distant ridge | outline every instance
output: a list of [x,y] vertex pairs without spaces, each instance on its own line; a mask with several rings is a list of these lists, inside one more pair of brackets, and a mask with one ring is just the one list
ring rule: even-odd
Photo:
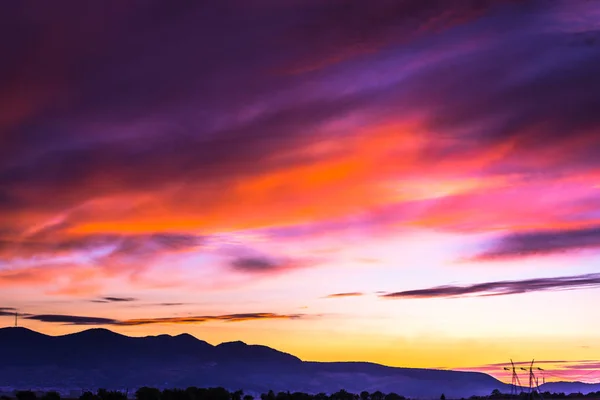
[[65,389],[96,388],[134,388],[144,386],[165,387],[220,386],[233,390],[242,389],[255,392],[278,391],[301,391],[309,393],[332,393],[342,389],[357,393],[363,390],[372,391],[392,392],[415,398],[423,397],[438,398],[443,393],[448,397],[456,398],[490,394],[494,388],[508,393],[509,386],[484,373],[412,368],[398,368],[363,362],[306,362],[293,355],[263,345],[249,345],[241,341],[225,342],[214,346],[189,334],[130,337],[105,329],[89,329],[76,333],[59,336],[49,336],[24,328],[0,328],[0,353],[4,361],[0,365],[0,386],[23,387],[61,387]]

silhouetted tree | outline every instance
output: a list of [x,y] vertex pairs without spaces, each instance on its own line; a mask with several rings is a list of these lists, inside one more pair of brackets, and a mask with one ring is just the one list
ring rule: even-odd
[[35,393],[29,390],[25,391],[17,391],[15,395],[17,400],[36,400],[37,397]]
[[266,393],[261,394],[261,400],[275,400],[276,396],[273,390],[269,390],[269,392],[265,394]]
[[127,400],[127,397],[125,393],[118,391],[109,391],[103,388],[100,388],[97,393],[97,397],[101,400]]
[[42,400],[60,400],[61,398],[60,394],[58,392],[54,391],[51,391],[46,393],[42,396]]
[[243,390],[237,390],[232,393],[231,394],[231,400],[242,400],[243,396],[244,395]]
[[155,388],[145,387],[141,387],[136,391],[135,396],[137,400],[161,400],[161,392],[159,389]]
[[222,387],[218,387],[214,388],[208,388],[207,392],[206,393],[206,400],[230,400],[231,396],[231,395],[228,390]]
[[79,400],[99,400],[99,397],[95,394],[89,391],[85,391],[79,398]]
[[361,400],[370,400],[370,393],[367,391],[363,391],[359,394]]
[[295,392],[291,394],[291,400],[312,400],[315,398],[311,395],[306,393],[300,392]]
[[245,396],[244,394],[243,400],[254,400],[254,397],[252,395],[246,394]]
[[333,400],[357,400],[358,398],[359,397],[354,394],[350,393],[347,391],[343,389],[342,389],[337,392],[332,394],[330,397]]
[[371,400],[384,400],[385,394],[380,391],[379,390],[374,392],[371,395]]
[[446,400],[445,394],[442,393],[440,397],[440,400]]
[[384,400],[406,400],[406,398],[393,392],[385,395]]
[[162,400],[188,400],[189,398],[188,392],[186,390],[178,389],[166,389],[162,391],[160,398]]

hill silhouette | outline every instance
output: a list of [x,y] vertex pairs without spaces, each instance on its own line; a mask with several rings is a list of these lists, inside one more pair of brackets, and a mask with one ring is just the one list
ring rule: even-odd
[[505,392],[511,389],[507,385],[484,373],[408,368],[398,368],[363,362],[308,362],[286,353],[262,345],[249,345],[240,341],[222,343],[215,346],[187,334],[175,336],[165,335],[141,337],[130,337],[104,329],[90,329],[77,333],[60,336],[49,336],[24,328],[2,328],[0,332],[0,353],[3,359],[0,369],[0,386],[27,387],[59,386],[66,389],[97,388],[134,388],[144,386],[163,387],[212,387],[221,386],[229,389],[262,392],[270,390],[332,393],[343,389],[356,392],[364,390],[371,391],[395,392],[410,397],[439,397],[440,393],[456,398],[488,394],[495,389]]

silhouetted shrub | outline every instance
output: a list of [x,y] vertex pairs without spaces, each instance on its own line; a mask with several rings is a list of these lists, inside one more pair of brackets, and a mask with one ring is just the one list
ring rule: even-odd
[[36,394],[33,392],[28,390],[26,391],[20,391],[16,392],[16,396],[17,400],[36,400],[37,398]]
[[51,391],[46,393],[42,396],[42,400],[60,400],[61,398],[60,394],[58,392],[54,391]]
[[79,398],[79,400],[99,400],[99,397],[95,394],[89,391],[85,391],[84,394],[83,392]]

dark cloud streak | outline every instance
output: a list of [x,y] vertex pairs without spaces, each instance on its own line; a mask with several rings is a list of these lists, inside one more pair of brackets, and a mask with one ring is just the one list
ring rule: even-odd
[[236,259],[231,262],[231,267],[235,270],[243,272],[252,273],[262,273],[275,271],[283,268],[282,263],[265,257],[260,257],[241,257]]
[[345,293],[340,293],[330,294],[325,297],[328,298],[336,298],[353,297],[357,297],[364,296],[364,293],[360,292],[347,292]]
[[40,315],[33,315],[25,317],[26,319],[49,323],[61,323],[71,325],[114,325],[118,323],[118,321],[113,319],[97,317],[78,316],[68,315],[46,314],[42,314]]
[[24,318],[49,323],[60,323],[70,325],[85,325],[108,326],[135,326],[161,324],[190,324],[212,322],[216,321],[227,322],[242,322],[256,320],[283,319],[299,319],[303,317],[303,314],[253,313],[241,313],[237,314],[215,315],[190,316],[182,317],[146,318],[121,320],[99,317],[48,314],[34,315],[29,315]]
[[102,297],[102,298],[91,300],[92,302],[99,303],[113,303],[132,302],[137,301],[138,299],[130,297]]
[[551,230],[520,232],[508,234],[502,237],[495,243],[491,249],[475,256],[469,260],[476,261],[489,261],[511,259],[533,256],[556,254],[580,250],[600,248],[600,227],[589,227],[589,228],[566,230]]
[[581,275],[547,278],[538,278],[516,281],[502,281],[490,282],[461,286],[441,286],[424,289],[412,290],[390,293],[379,296],[383,298],[394,299],[415,299],[438,298],[454,298],[470,296],[482,297],[485,296],[499,296],[520,294],[534,292],[568,290],[595,288],[600,287],[600,274],[585,274]]

